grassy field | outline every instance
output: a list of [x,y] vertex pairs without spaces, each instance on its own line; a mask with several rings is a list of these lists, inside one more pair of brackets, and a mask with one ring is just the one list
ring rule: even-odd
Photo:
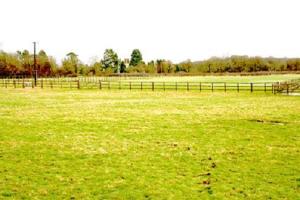
[[266,94],[232,93],[217,92],[213,93],[186,92],[106,91],[94,90],[34,89],[0,89],[0,199],[209,199],[300,199],[300,97]]

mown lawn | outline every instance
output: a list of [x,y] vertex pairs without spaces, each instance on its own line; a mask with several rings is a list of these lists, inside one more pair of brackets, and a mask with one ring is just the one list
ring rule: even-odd
[[22,89],[0,89],[0,199],[207,199],[300,199],[300,97],[253,93],[232,93],[216,92],[212,93],[186,92],[168,92],[76,90]]

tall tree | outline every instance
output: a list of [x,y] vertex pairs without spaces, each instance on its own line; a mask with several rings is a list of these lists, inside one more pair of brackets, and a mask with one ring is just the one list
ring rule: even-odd
[[76,75],[78,72],[78,68],[79,62],[78,55],[73,52],[68,53],[67,56],[69,57],[69,61],[70,60],[72,65],[73,65],[75,72]]
[[134,49],[132,52],[131,56],[130,65],[132,66],[136,66],[142,62],[143,60],[142,55],[139,49]]
[[126,70],[126,65],[124,61],[121,61],[120,64],[120,73],[124,73]]
[[18,51],[17,54],[19,54],[19,55],[21,59],[22,65],[22,69],[23,73],[25,73],[27,75],[32,75],[33,71],[33,59],[28,50],[23,50],[23,52]]
[[160,59],[156,60],[156,65],[157,73],[162,73],[162,63],[165,61],[163,59]]
[[66,72],[64,73],[70,74],[77,75],[78,71],[78,69],[80,62],[78,58],[78,54],[77,56],[74,52],[71,52],[66,55],[67,56],[62,62],[64,71]]
[[52,71],[52,67],[48,56],[44,50],[42,50],[38,53],[37,57],[37,61],[39,74],[41,76],[48,76],[50,75]]
[[104,53],[103,58],[101,61],[102,65],[103,63],[103,68],[108,71],[117,72],[119,68],[119,61],[117,53],[116,53],[111,49],[106,49]]

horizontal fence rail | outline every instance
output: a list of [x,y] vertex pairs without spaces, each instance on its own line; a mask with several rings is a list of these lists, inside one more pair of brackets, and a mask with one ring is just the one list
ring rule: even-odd
[[[212,91],[210,92],[219,91],[223,91],[225,92],[230,91],[243,92],[241,91],[256,92],[262,92],[277,93],[284,88],[280,83],[266,82],[241,83],[225,82],[175,82],[153,81],[140,81],[136,80],[130,81],[125,80],[121,81],[110,81],[94,78],[83,78],[41,78],[37,80],[37,84],[35,86],[34,80],[30,78],[25,79],[0,79],[0,87],[5,88],[53,88],[86,89],[113,90],[138,90],[161,91],[167,91],[171,90],[176,91]],[[300,86],[296,82],[294,87],[288,86],[290,91],[291,91]]]
[[276,93],[281,93],[289,95],[290,94],[296,94],[300,95],[300,79],[293,79],[295,80],[291,80],[283,82],[278,82],[273,84],[275,94]]

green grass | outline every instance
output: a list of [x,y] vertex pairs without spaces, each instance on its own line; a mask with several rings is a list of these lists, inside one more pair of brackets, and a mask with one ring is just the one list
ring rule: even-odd
[[211,199],[300,199],[300,98],[296,97],[254,93],[231,93],[217,92],[213,93],[185,92],[150,92],[130,91],[68,90],[28,89],[0,89],[0,199]]

